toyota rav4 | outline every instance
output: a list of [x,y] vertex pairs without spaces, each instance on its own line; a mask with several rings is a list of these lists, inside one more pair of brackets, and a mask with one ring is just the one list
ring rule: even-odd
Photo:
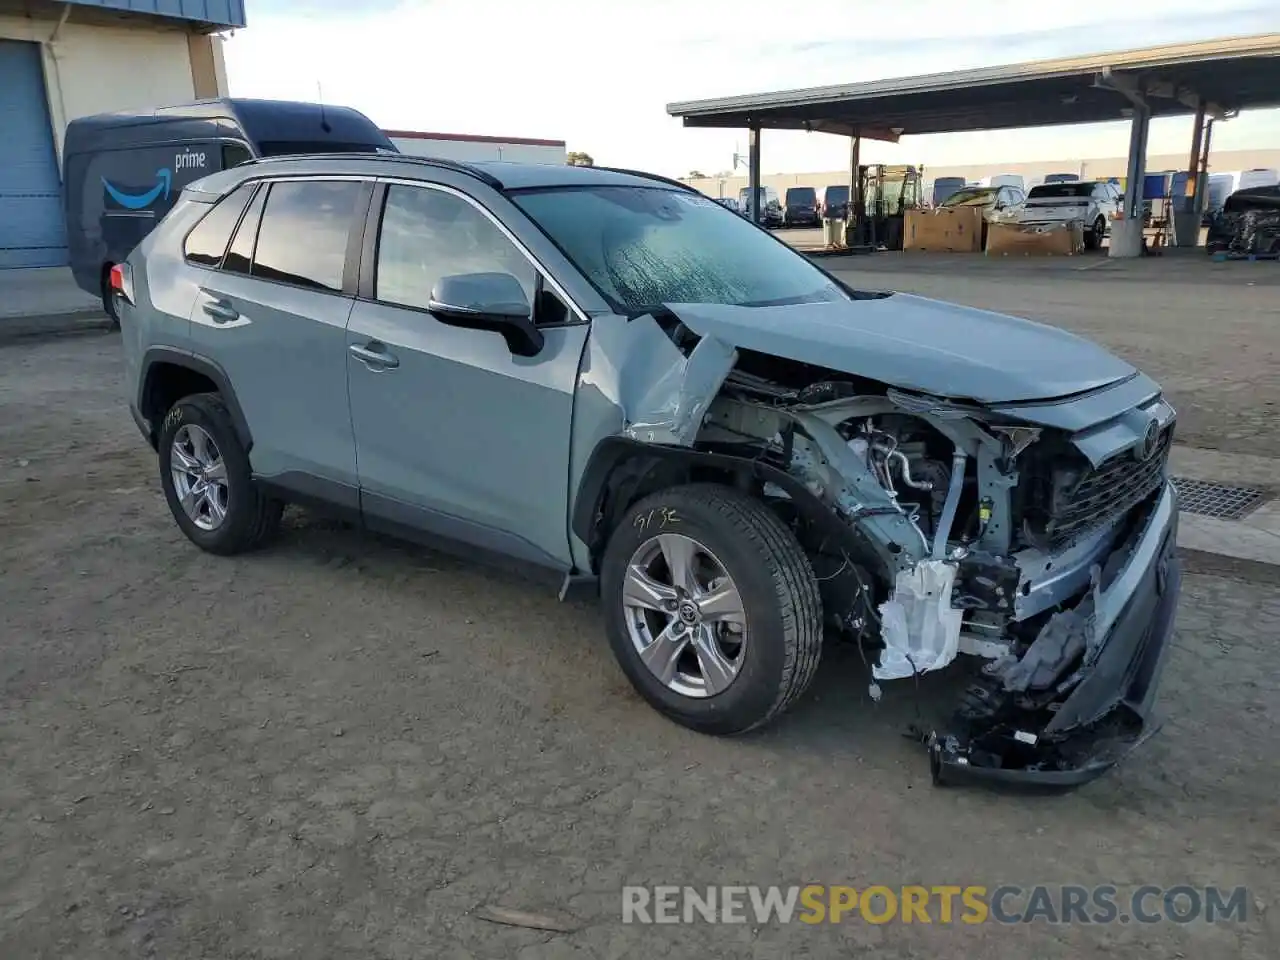
[[907,295],[853,289],[752,224],[677,182],[621,170],[346,155],[282,158],[248,163],[188,185],[170,214],[110,279],[122,322],[135,421],[158,452],[162,488],[177,524],[199,548],[226,555],[258,546],[278,527],[284,502],[321,504],[366,526],[550,569],[565,586],[597,590],[609,644],[632,685],[658,710],[695,730],[728,735],[766,724],[800,697],[815,675],[825,637],[844,637],[868,650],[875,686],[941,669],[961,654],[981,658],[951,720],[926,733],[934,776],[1073,783],[1097,776],[1152,730],[1151,710],[1179,588],[1176,494],[1166,474],[1175,413],[1151,379],[1088,341],[1033,322]]

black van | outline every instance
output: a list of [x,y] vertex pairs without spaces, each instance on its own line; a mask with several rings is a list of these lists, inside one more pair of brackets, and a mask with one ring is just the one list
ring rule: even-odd
[[123,261],[168,211],[189,182],[256,157],[317,152],[399,152],[371,120],[354,109],[312,103],[224,98],[150,110],[94,115],[69,122],[64,139],[64,200],[70,263],[78,286],[92,294],[102,296],[107,313],[114,318],[112,299],[105,295],[111,265]]

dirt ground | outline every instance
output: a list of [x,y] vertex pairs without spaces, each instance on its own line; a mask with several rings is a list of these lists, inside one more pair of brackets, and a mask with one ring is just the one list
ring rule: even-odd
[[[954,680],[890,687],[878,706],[866,694],[868,675],[855,650],[831,648],[812,694],[773,728],[737,741],[700,737],[665,721],[633,695],[609,654],[592,604],[560,604],[546,587],[427,551],[375,539],[293,510],[280,543],[256,555],[228,560],[202,554],[179,534],[160,495],[154,460],[125,411],[118,338],[96,335],[0,348],[0,958],[453,958],[985,956],[991,960],[1076,960],[1114,950],[1127,957],[1272,957],[1280,930],[1280,762],[1269,738],[1280,722],[1280,595],[1275,578],[1188,574],[1162,697],[1167,729],[1110,776],[1068,796],[1032,797],[930,786],[924,751],[901,734],[919,713],[927,721]],[[620,898],[624,884],[779,884],[1211,884],[1249,887],[1248,920],[1228,924],[1082,925],[623,925]],[[1201,350],[1182,335],[1148,339],[1112,330],[1105,336],[1153,369],[1173,371],[1182,399],[1199,399],[1204,437],[1251,430],[1275,445],[1277,432],[1242,414],[1211,421],[1233,389],[1180,359]],[[484,904],[571,917],[575,932],[553,933],[486,923],[473,913]],[[1262,362],[1235,344],[1253,322],[1223,308],[1220,371]],[[1066,296],[1035,290],[1019,298],[1070,325],[1087,323]],[[975,289],[946,276],[917,284],[965,300]],[[1181,287],[1207,307],[1213,295]]]

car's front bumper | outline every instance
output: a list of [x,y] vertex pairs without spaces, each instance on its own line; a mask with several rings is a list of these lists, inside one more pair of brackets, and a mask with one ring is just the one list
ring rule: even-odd
[[1037,724],[1003,723],[989,731],[932,734],[929,744],[931,768],[935,782],[942,784],[979,781],[1049,787],[1069,787],[1089,782],[1108,770],[1160,728],[1152,710],[1161,670],[1170,647],[1182,572],[1176,553],[1177,493],[1167,481],[1142,530],[1118,549],[1131,551],[1128,559],[1099,598],[1096,614],[1104,639],[1076,685],[1056,707],[1048,721]]

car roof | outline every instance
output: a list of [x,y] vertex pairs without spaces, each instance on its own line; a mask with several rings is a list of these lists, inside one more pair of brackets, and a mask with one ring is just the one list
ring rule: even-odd
[[187,190],[222,195],[246,179],[274,175],[345,175],[385,176],[430,181],[442,170],[471,176],[500,191],[583,186],[611,186],[662,187],[690,192],[698,192],[686,184],[654,174],[605,167],[489,161],[465,163],[441,158],[418,157],[391,153],[345,153],[337,154],[286,155],[253,160],[197,181]]
[[1032,189],[1037,189],[1041,187],[1057,188],[1067,186],[1089,186],[1109,184],[1111,181],[1107,179],[1088,179],[1084,180],[1058,181],[1048,181],[1040,184],[1036,184]]

